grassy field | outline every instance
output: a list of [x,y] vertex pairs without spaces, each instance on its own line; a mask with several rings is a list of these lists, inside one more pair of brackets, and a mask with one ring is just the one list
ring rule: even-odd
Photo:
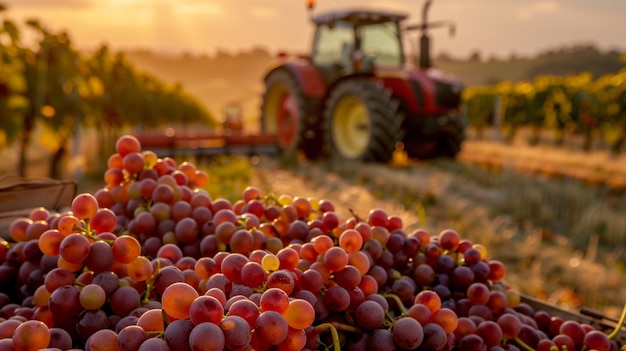
[[[613,155],[607,152],[598,151],[582,153],[572,152],[568,148],[556,147],[525,148],[510,144],[499,144],[495,148],[493,142],[482,140],[477,140],[467,144],[459,158],[464,162],[479,165],[485,168],[497,171],[503,167],[514,168],[522,172],[539,174],[549,178],[569,178],[579,180],[589,185],[620,193],[626,190],[626,155]],[[537,157],[536,153],[541,153],[541,157]]]

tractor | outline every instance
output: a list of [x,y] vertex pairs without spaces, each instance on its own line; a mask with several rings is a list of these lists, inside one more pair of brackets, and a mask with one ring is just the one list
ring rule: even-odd
[[[407,14],[390,11],[377,11],[369,9],[350,9],[311,15],[315,30],[309,56],[293,57],[283,54],[270,68],[264,77],[265,90],[262,98],[260,123],[263,132],[277,134],[281,151],[288,154],[302,154],[309,159],[326,158],[339,161],[388,162],[399,148],[414,159],[454,158],[461,149],[466,122],[460,107],[463,84],[454,77],[434,67],[431,62],[428,28],[447,26],[453,34],[455,25],[446,21],[427,22],[427,13],[432,1],[427,0],[422,8],[423,20],[421,24],[405,25]],[[418,63],[408,60],[403,43],[409,33],[420,30]],[[309,10],[313,9],[314,1],[309,1]]]

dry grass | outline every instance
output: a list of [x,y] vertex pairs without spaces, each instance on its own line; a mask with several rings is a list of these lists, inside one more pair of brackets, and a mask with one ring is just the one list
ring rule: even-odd
[[564,146],[556,146],[550,142],[550,137],[543,136],[545,142],[537,146],[530,146],[527,140],[526,134],[523,130],[516,139],[509,143],[497,141],[496,136],[486,139],[472,139],[464,145],[459,159],[464,162],[479,165],[488,169],[497,170],[506,167],[529,173],[540,174],[549,178],[570,178],[583,181],[587,184],[620,192],[626,191],[626,153],[612,154],[602,143],[597,143],[594,149],[588,152],[582,151],[581,141],[571,137]]

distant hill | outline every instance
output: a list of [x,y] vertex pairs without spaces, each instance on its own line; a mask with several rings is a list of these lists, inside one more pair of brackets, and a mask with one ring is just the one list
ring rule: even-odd
[[260,105],[263,86],[262,81],[263,73],[273,58],[266,50],[254,49],[248,52],[242,52],[234,55],[224,52],[219,52],[214,56],[198,56],[186,54],[178,55],[167,55],[141,51],[125,52],[126,57],[134,64],[137,69],[148,72],[165,81],[182,83],[186,91],[197,97],[218,118],[222,116],[222,110],[228,102],[237,101],[243,105],[244,119],[256,122]]
[[[246,123],[249,131],[258,128],[257,122],[263,89],[262,78],[272,60],[274,55],[262,48],[257,48],[231,55],[223,50],[212,56],[201,56],[188,54],[174,55],[159,54],[146,51],[131,51],[124,54],[139,69],[151,73],[167,82],[181,82],[185,89],[202,101],[213,114],[219,117],[226,103],[238,100],[243,106]],[[446,55],[440,55],[434,59],[436,66],[455,75],[468,86],[492,84],[505,80],[517,81],[531,80],[537,75],[545,74],[558,75],[571,75],[586,71],[598,76],[619,71],[625,64],[620,61],[620,52],[601,52],[591,45],[581,45],[545,51],[533,58],[513,57],[506,59],[482,59],[479,53],[475,53],[471,58],[463,60],[453,59]]]
[[622,68],[626,66],[620,59],[620,53],[615,51],[601,52],[592,45],[582,45],[545,51],[534,57],[528,58],[513,57],[506,60],[497,59],[479,60],[479,56],[468,60],[455,60],[445,56],[436,57],[435,61],[437,66],[446,71],[451,72],[461,79],[466,85],[479,85],[492,84],[507,80],[513,81],[532,80],[538,75],[574,75],[584,72],[589,72],[595,77],[618,72]]

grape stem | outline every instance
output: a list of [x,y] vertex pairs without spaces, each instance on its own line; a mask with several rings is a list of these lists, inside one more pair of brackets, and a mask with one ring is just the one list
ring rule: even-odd
[[612,340],[618,335],[622,327],[626,321],[626,304],[625,304],[620,318],[615,328],[608,336],[609,339]]
[[73,230],[80,233],[84,236],[95,241],[101,241],[105,242],[110,245],[113,245],[114,241],[115,240],[107,240],[97,237],[95,230],[91,230],[89,219],[85,219],[84,222],[85,223],[85,227],[84,228],[76,225],[73,227]]
[[385,293],[384,292],[383,297],[388,298],[390,298],[396,302],[396,304],[400,310],[401,312],[401,316],[404,317],[408,315],[408,312],[406,308],[400,299],[396,294],[390,293]]
[[318,345],[318,346],[323,346],[321,347],[322,348],[318,347],[318,351],[319,350],[329,351],[330,349],[328,345],[324,344],[324,343],[319,336],[318,338],[317,336],[316,341]]
[[153,274],[150,278],[146,284],[146,288],[144,292],[144,297],[141,304],[146,305],[150,300],[150,296],[154,287],[154,283],[156,279],[158,273],[160,269],[160,262],[158,259],[156,262],[156,268],[153,273]]
[[336,351],[340,351],[341,349],[338,332],[336,327],[331,323],[325,323],[315,326],[315,330],[321,333],[327,330],[330,330],[332,338],[333,344],[333,349]]
[[364,220],[357,215],[353,210],[353,209],[350,208],[349,211],[353,216],[357,222],[364,222]]
[[281,204],[280,203],[279,199],[273,194],[268,194],[264,196],[263,199],[265,203],[265,204],[269,204],[270,201],[272,201],[277,205]]
[[394,317],[390,314],[388,310],[385,310],[385,313],[386,319],[383,324],[383,326],[388,328],[390,331],[395,321]]
[[146,331],[146,336],[150,338],[154,337],[157,338],[162,338],[164,335],[164,331],[148,331],[147,333]]
[[513,339],[523,350],[528,351],[535,351],[535,349],[534,349],[527,344],[518,337],[517,336]]
[[164,329],[167,328],[167,327],[170,323],[169,317],[167,315],[164,309],[162,309],[161,312],[162,317],[164,326]]
[[331,322],[332,325],[339,331],[348,332],[361,333],[362,331],[360,328],[350,325],[342,323],[336,322]]

